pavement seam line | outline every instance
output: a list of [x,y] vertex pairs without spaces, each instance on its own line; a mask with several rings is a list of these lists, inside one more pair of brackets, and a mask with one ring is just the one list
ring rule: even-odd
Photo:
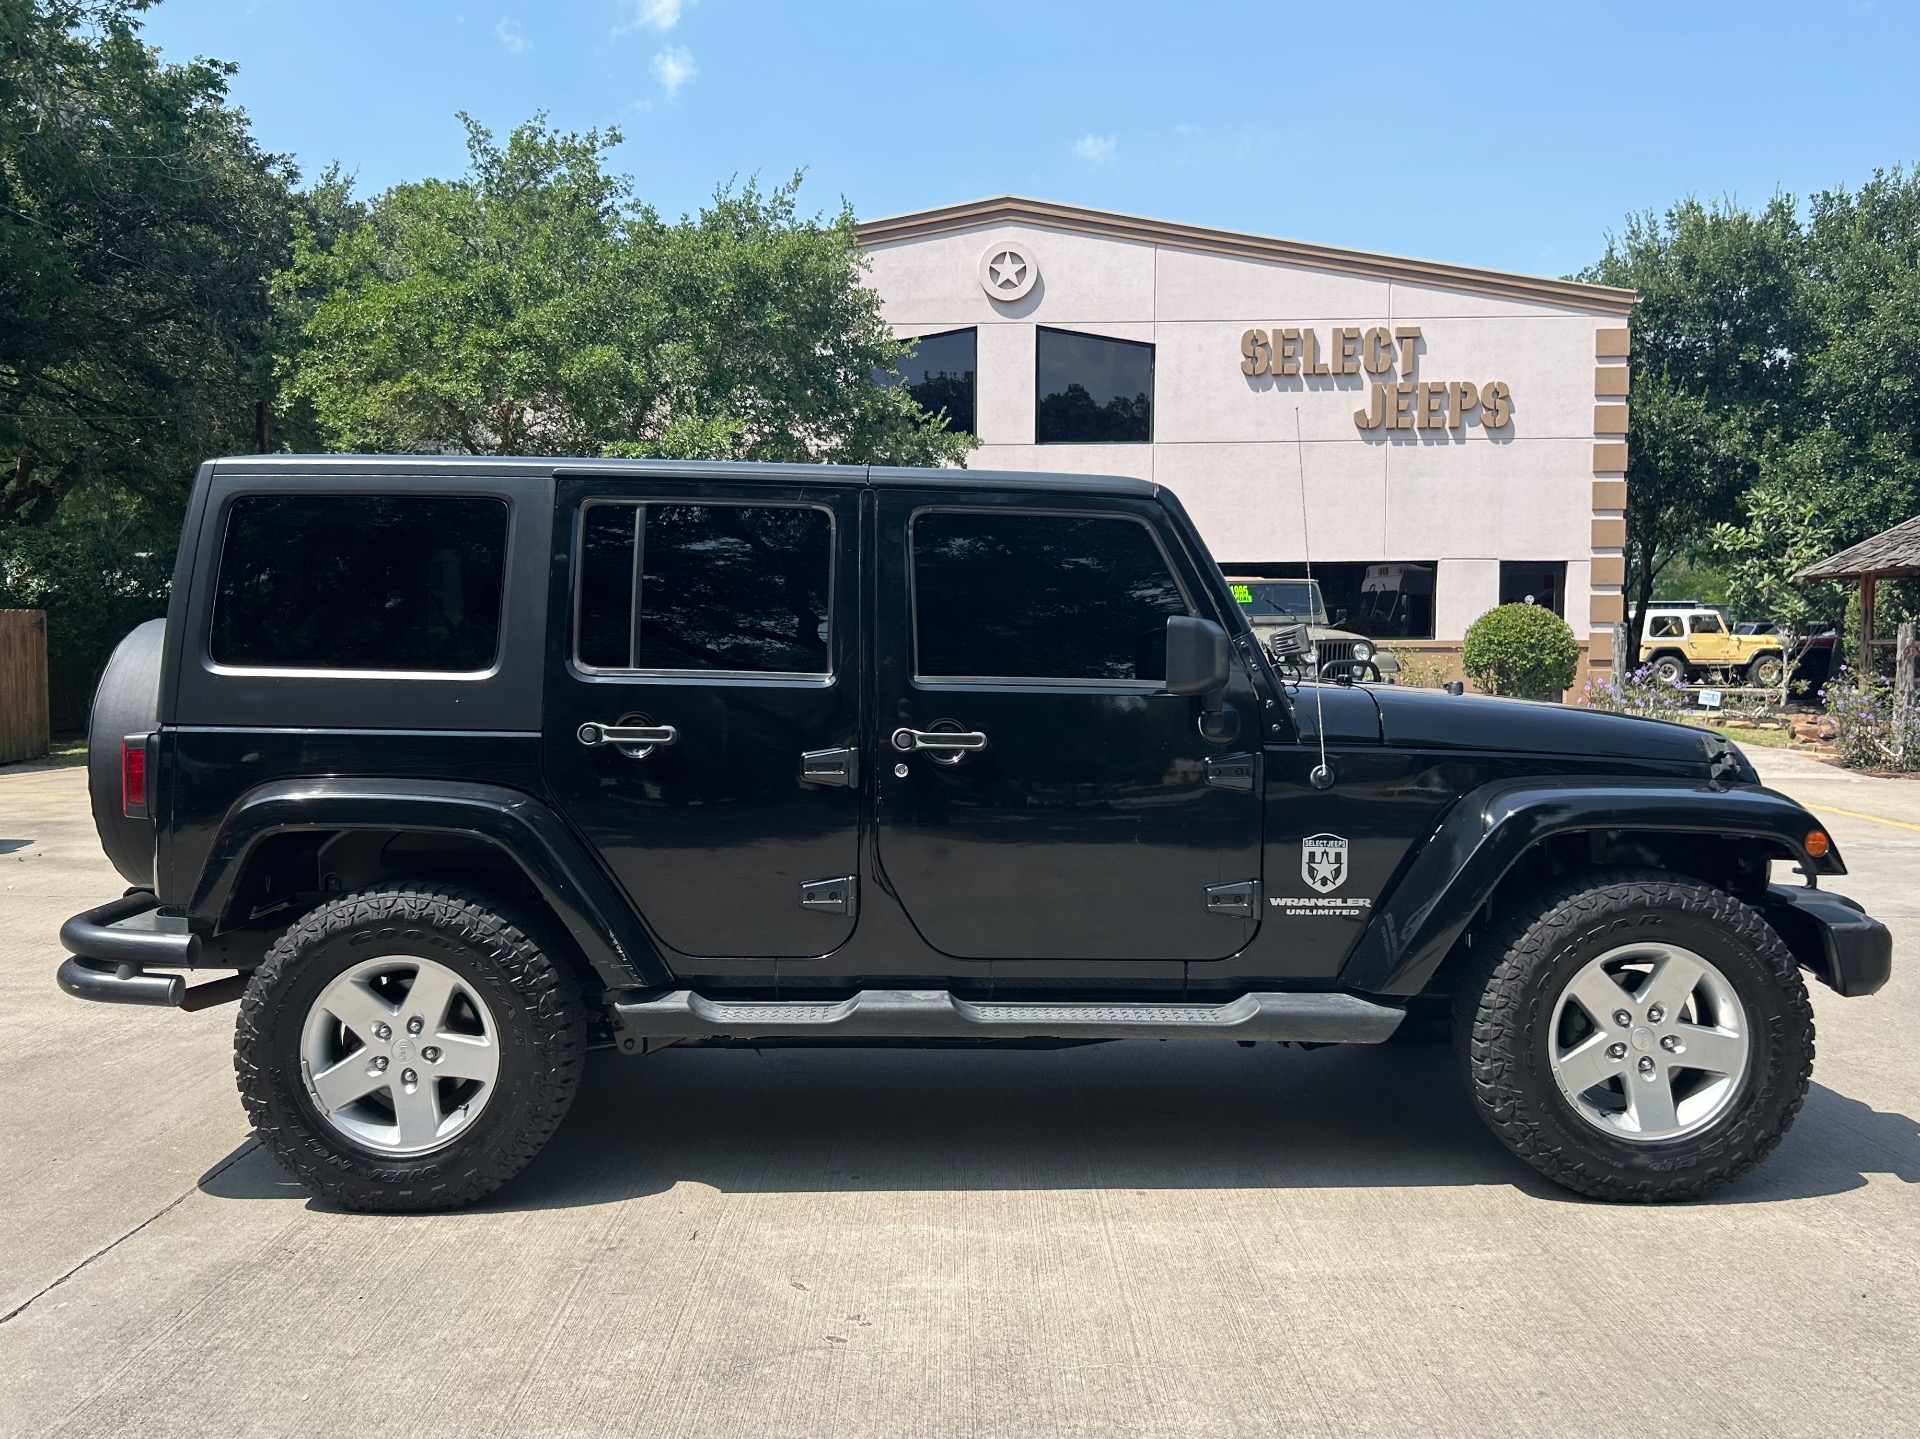
[[251,1136],[243,1147],[162,1208],[48,1283],[41,1289],[0,1317],[0,1326],[10,1322],[47,1294],[58,1288],[98,1260],[110,1253],[182,1204],[206,1183],[232,1166],[258,1145]]
[[1817,808],[1852,818],[1861,819],[1910,830],[1920,831],[1920,824],[1891,819],[1876,815],[1844,809],[1818,802]]

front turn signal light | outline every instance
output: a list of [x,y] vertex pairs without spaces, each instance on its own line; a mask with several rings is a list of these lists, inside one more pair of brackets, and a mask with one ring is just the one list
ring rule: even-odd
[[1831,843],[1828,835],[1821,828],[1808,831],[1804,839],[1804,850],[1809,857],[1818,858],[1825,856],[1830,851]]

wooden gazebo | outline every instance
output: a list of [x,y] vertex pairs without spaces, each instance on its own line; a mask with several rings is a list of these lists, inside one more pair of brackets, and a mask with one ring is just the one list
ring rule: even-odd
[[1803,581],[1857,581],[1861,600],[1861,667],[1870,669],[1874,646],[1891,646],[1895,640],[1876,638],[1874,631],[1875,591],[1877,580],[1920,576],[1920,516],[1913,517],[1880,534],[1863,541],[1800,571],[1797,578]]

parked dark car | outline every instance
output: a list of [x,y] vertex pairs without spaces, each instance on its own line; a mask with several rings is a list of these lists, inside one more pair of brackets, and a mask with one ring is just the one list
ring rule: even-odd
[[588,1049],[785,1043],[1018,1044],[1176,1038],[1368,1045],[1448,1017],[1467,1085],[1486,1122],[1516,1154],[1566,1187],[1615,1200],[1695,1197],[1745,1173],[1779,1142],[1809,1086],[1814,1030],[1802,969],[1846,995],[1871,994],[1889,977],[1888,931],[1817,881],[1846,869],[1817,818],[1763,786],[1738,748],[1694,728],[1542,705],[1354,683],[1302,682],[1277,673],[1175,496],[1139,480],[976,472],[563,460],[273,456],[209,462],[193,488],[168,615],[133,632],[117,650],[94,705],[89,757],[93,809],[104,848],[132,889],[67,922],[59,983],[81,999],[194,1008],[238,999],[235,1059],[241,1096],[261,1142],[306,1184],[355,1208],[421,1210],[479,1200],[529,1163],[568,1111]]

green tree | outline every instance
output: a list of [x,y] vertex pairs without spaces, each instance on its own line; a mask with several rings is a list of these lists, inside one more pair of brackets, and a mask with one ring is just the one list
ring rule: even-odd
[[208,455],[255,447],[265,426],[271,381],[270,279],[288,255],[290,166],[255,146],[244,114],[226,103],[227,66],[210,60],[167,65],[139,37],[138,20],[147,0],[0,0],[0,604],[47,609],[55,726],[78,724],[105,656],[131,624],[163,611],[181,509],[197,464]]
[[137,19],[148,0],[0,0],[0,462],[0,527],[54,521],[68,495],[93,487],[92,509],[148,508],[172,520],[198,461],[209,453],[249,447],[258,420],[270,276],[284,262],[291,169],[254,145],[243,113],[225,104],[230,66],[207,60],[167,65],[139,39]]
[[1712,526],[1736,513],[1740,498],[1755,481],[1767,437],[1792,423],[1801,398],[1804,315],[1798,303],[1805,241],[1792,201],[1782,195],[1756,214],[1729,203],[1680,202],[1660,217],[1650,212],[1629,218],[1623,235],[1610,237],[1605,255],[1580,278],[1635,289],[1642,297],[1629,322],[1632,335],[1626,567],[1629,643],[1636,657],[1638,636],[1657,578],[1675,559],[1703,553]]
[[1802,567],[1920,512],[1920,174],[1879,173],[1857,192],[1828,191],[1809,203],[1804,275],[1797,298],[1803,394],[1790,423],[1770,437],[1738,520],[1719,525],[1709,539],[1728,569],[1730,597],[1738,604],[1793,622],[1839,617],[1848,600],[1840,586],[1803,587],[1794,577]]
[[517,127],[503,144],[468,118],[469,171],[461,179],[400,185],[374,199],[330,239],[303,225],[277,291],[297,316],[298,341],[283,364],[291,394],[307,405],[331,446],[368,449],[921,464],[957,462],[973,443],[936,422],[903,388],[874,381],[895,373],[905,348],[893,339],[867,286],[850,212],[824,222],[797,215],[797,179],[768,193],[753,184],[723,190],[696,216],[670,225],[632,197],[630,181],[603,165],[618,133],[555,134],[539,119]]

